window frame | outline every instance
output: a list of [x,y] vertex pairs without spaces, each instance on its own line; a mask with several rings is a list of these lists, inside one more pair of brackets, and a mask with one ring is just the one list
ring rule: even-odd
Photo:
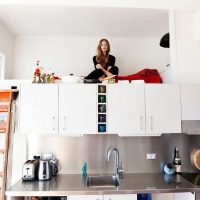
[[5,78],[5,64],[6,58],[5,53],[4,55],[1,51],[0,53],[0,57],[2,58],[0,65],[2,65],[0,68],[0,80],[4,80]]

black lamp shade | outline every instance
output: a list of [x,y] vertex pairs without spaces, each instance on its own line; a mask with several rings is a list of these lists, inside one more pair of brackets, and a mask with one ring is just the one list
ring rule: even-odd
[[160,46],[166,48],[170,48],[170,35],[171,34],[167,33],[161,38],[160,42]]

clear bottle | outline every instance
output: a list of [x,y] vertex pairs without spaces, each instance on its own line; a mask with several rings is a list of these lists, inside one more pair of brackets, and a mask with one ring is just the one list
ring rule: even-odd
[[174,157],[173,164],[175,168],[175,172],[176,174],[180,174],[182,170],[181,169],[181,160],[178,147],[175,147],[174,153]]

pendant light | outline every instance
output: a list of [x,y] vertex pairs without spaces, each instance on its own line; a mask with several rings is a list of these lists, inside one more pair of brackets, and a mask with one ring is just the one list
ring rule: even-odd
[[170,40],[169,42],[170,38],[170,34],[168,33],[167,33],[163,36],[162,37],[160,41],[160,46],[164,48],[170,48]]

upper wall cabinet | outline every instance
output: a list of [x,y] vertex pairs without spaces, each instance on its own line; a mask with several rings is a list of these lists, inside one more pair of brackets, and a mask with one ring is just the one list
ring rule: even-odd
[[108,85],[107,87],[108,109],[107,115],[108,121],[108,133],[115,133],[125,135],[134,135],[138,134],[141,135],[145,134],[145,108],[144,89],[144,85],[122,84],[115,84],[113,85]]
[[180,86],[178,85],[169,85],[161,84],[163,85],[155,84],[149,84],[145,85],[145,90],[146,112],[146,130],[148,134],[165,133],[181,133],[181,113],[180,92]]
[[50,84],[52,85],[44,84],[23,84],[21,85],[20,94],[20,132],[23,134],[53,134],[58,133],[58,85],[56,84]]
[[181,133],[181,115],[180,92],[180,86],[178,85],[151,84],[139,85],[134,85],[130,84],[124,85],[116,84],[114,85],[108,85],[108,133],[117,133],[122,136],[133,135],[159,135],[163,133]]
[[181,85],[181,95],[182,113],[182,120],[200,120],[200,85]]
[[78,134],[92,134],[97,133],[97,85],[95,84],[60,84],[59,87],[59,133],[62,134],[67,134],[71,135]]
[[[20,132],[23,134],[64,134],[69,135],[92,134],[98,133],[98,106],[99,98],[104,95],[98,95],[97,84],[27,84],[21,84],[20,107]],[[122,136],[135,135],[159,135],[163,133],[177,133],[181,132],[181,117],[180,94],[180,86],[176,85],[152,84],[108,84],[106,87],[106,103],[101,103],[106,105],[106,121],[107,129],[106,133],[117,134]]]

